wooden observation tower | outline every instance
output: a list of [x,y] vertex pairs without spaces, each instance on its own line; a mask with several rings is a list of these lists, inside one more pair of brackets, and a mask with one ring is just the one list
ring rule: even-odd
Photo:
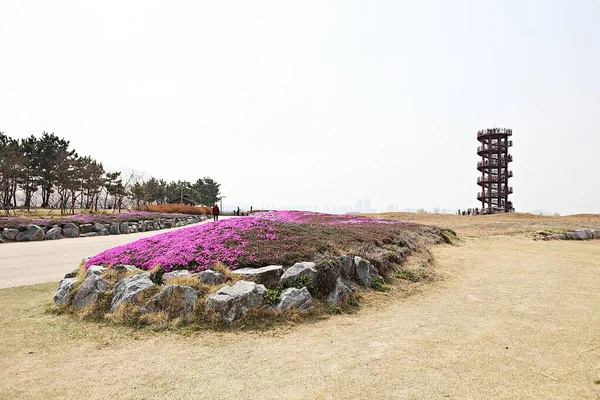
[[477,154],[481,157],[481,161],[477,165],[477,169],[481,172],[481,176],[477,178],[477,183],[481,187],[481,191],[477,194],[477,198],[482,204],[481,213],[488,214],[510,212],[514,211],[512,202],[508,200],[508,196],[513,193],[513,188],[508,185],[508,180],[513,176],[513,172],[508,169],[508,164],[512,161],[512,157],[508,152],[509,147],[512,147],[513,141],[508,139],[512,136],[512,130],[505,128],[493,128],[491,129],[480,130],[477,134],[477,139],[481,144],[477,150]]

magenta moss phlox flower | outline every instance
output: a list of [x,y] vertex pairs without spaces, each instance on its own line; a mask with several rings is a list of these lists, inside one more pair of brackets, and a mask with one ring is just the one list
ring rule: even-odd
[[[350,215],[334,215],[293,211],[278,211],[257,214],[249,217],[228,219],[215,223],[208,223],[158,235],[104,251],[91,259],[87,265],[104,265],[129,264],[147,270],[160,266],[166,271],[183,268],[195,271],[200,271],[213,267],[217,262],[221,262],[234,269],[238,267],[240,259],[244,258],[253,263],[260,261],[255,254],[250,254],[248,250],[248,241],[278,241],[277,227],[283,224],[313,224],[336,225],[359,224],[407,224],[399,221],[375,219]],[[275,258],[280,259],[278,253]]]

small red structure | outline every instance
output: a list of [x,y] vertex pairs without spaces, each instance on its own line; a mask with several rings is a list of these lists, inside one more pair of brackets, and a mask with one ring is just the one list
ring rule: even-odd
[[512,147],[513,141],[508,139],[512,136],[512,130],[505,128],[493,128],[491,129],[480,130],[477,134],[477,139],[481,144],[477,149],[477,154],[481,157],[481,161],[477,165],[477,169],[481,172],[481,176],[477,180],[477,184],[481,187],[481,191],[477,194],[477,198],[482,204],[481,213],[486,214],[513,212],[514,208],[511,201],[508,200],[508,196],[513,193],[513,188],[508,185],[508,180],[513,176],[513,172],[508,169],[508,164],[512,161],[512,157],[508,152],[509,147]]

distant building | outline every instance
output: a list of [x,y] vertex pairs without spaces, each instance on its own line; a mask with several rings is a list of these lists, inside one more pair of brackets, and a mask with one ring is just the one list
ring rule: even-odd
[[364,199],[363,202],[363,212],[368,213],[370,213],[374,211],[374,210],[371,209],[371,200],[369,199]]
[[196,201],[195,201],[188,196],[186,195],[182,195],[184,196],[178,196],[170,200],[166,203],[171,204],[182,204],[191,206],[195,206],[197,205]]
[[360,213],[364,211],[364,207],[363,202],[362,200],[358,200],[357,204],[356,211]]

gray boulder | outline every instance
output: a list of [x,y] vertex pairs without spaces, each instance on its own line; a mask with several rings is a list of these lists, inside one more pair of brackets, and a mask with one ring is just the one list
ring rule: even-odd
[[99,233],[97,232],[91,232],[83,234],[79,235],[82,237],[94,237],[99,236]]
[[105,236],[109,235],[109,230],[105,228],[106,229],[101,230],[97,232],[96,231],[97,235],[98,236]]
[[548,236],[547,235],[547,239],[556,240],[566,240],[567,238],[566,234],[553,234]]
[[280,279],[280,282],[285,285],[292,285],[296,283],[301,276],[307,276],[313,283],[317,276],[317,271],[315,262],[300,262],[295,264],[284,272]]
[[233,286],[227,286],[220,289],[214,294],[210,295],[206,300],[206,306],[214,311],[220,316],[222,320],[230,323],[240,318],[251,309],[260,308],[263,304],[266,291],[265,286],[254,282],[246,281],[239,281]]
[[137,224],[133,223],[130,223],[129,226],[129,233],[137,233],[139,232],[139,228]]
[[150,279],[149,274],[139,274],[122,280],[118,282],[113,291],[113,296],[111,304],[111,311],[114,312],[118,310],[121,305],[126,302],[133,303],[139,303],[141,300],[141,296],[143,292],[154,287],[154,283]]
[[115,223],[111,223],[109,230],[109,234],[112,235],[118,235],[121,233],[120,230],[119,224]]
[[587,240],[587,235],[582,231],[578,231],[574,232],[570,232],[566,234],[567,238],[571,240]]
[[146,230],[146,223],[144,221],[140,221],[138,224],[138,228],[139,232],[145,232]]
[[6,243],[9,241],[5,238],[4,237],[4,236],[0,234],[0,243]]
[[119,225],[119,229],[122,235],[123,234],[128,234],[130,233],[129,228],[129,223],[127,222],[123,222]]
[[192,276],[197,277],[201,283],[214,286],[219,285],[225,282],[225,277],[222,273],[216,272],[212,270],[207,270],[197,273],[193,274]]
[[285,289],[281,294],[281,299],[279,303],[275,308],[276,310],[281,311],[286,311],[294,309],[301,311],[308,311],[312,307],[313,303],[313,299],[307,288],[303,287],[302,289],[290,288]]
[[110,290],[110,283],[94,274],[89,274],[82,283],[78,291],[73,300],[73,305],[77,308],[81,309],[89,306],[96,302],[100,294]]
[[163,288],[160,293],[153,297],[146,306],[150,311],[167,313],[170,318],[184,317],[190,314],[195,308],[198,297],[197,292],[192,288],[187,286],[169,285]]
[[189,271],[187,270],[176,270],[164,274],[162,279],[164,283],[175,278],[180,277],[187,277],[191,275]]
[[61,280],[59,284],[59,287],[53,298],[55,304],[60,305],[65,305],[69,303],[70,299],[70,294],[77,282],[77,279],[73,277],[74,278],[69,278]]
[[44,232],[42,228],[36,225],[30,224],[25,231],[19,232],[16,238],[16,242],[31,241],[40,241],[44,239]]
[[360,283],[364,284],[366,286],[371,287],[374,277],[379,277],[378,271],[369,261],[357,256],[354,259],[355,268],[356,272],[356,276]]
[[71,223],[67,223],[63,225],[62,234],[64,237],[69,238],[74,238],[79,237],[80,231],[79,233],[79,229],[75,224]]
[[61,239],[62,235],[61,236],[62,229],[59,227],[49,229],[44,236],[44,240],[56,240]]
[[91,224],[83,224],[79,226],[80,235],[81,234],[86,234],[94,231],[94,226]]
[[354,261],[354,257],[345,255],[339,257],[339,260],[341,264],[342,268],[346,277],[350,279],[354,277],[355,277],[356,274]]
[[93,230],[96,232],[100,232],[107,229],[106,228],[105,225],[101,223],[95,223],[93,226]]
[[600,239],[600,230],[594,230],[594,239]]
[[232,271],[232,273],[239,276],[243,279],[247,280],[251,280],[257,283],[269,286],[277,285],[283,273],[283,266],[271,265],[273,266],[269,266],[258,268],[245,268],[239,269]]
[[103,274],[107,271],[107,268],[103,266],[97,265],[93,265],[89,266],[86,273],[86,277],[90,276],[92,274],[99,276]]
[[19,234],[19,230],[18,229],[4,228],[2,234],[3,237],[9,240],[15,240],[18,234]]
[[580,231],[582,232],[586,235],[586,239],[589,240],[594,239],[594,235],[593,231],[588,229],[585,229]]
[[338,277],[334,288],[331,293],[327,296],[326,301],[330,304],[337,304],[344,300],[353,296],[354,294],[354,289],[352,285],[348,285],[339,277]]

